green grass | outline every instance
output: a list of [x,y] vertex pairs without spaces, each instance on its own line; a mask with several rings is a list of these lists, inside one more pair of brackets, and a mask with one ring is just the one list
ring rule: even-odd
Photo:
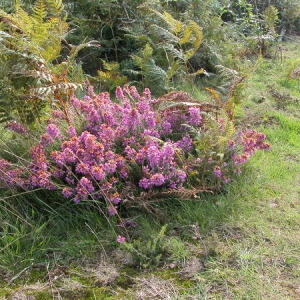
[[[137,228],[127,230],[131,236],[141,239],[142,243],[135,243],[137,257],[146,253],[160,263],[155,268],[141,269],[135,266],[131,256],[114,242],[120,231],[103,220],[98,211],[88,210],[84,206],[76,208],[68,203],[59,206],[54,204],[60,200],[54,197],[52,206],[41,205],[47,195],[38,193],[31,195],[43,212],[33,207],[24,206],[22,201],[28,201],[28,195],[20,197],[17,204],[9,201],[3,193],[0,205],[1,238],[0,265],[0,299],[8,299],[16,294],[33,295],[34,299],[52,299],[59,296],[64,299],[220,299],[287,300],[300,298],[300,240],[299,235],[300,213],[300,102],[294,101],[279,109],[276,100],[271,96],[269,85],[274,89],[287,94],[293,99],[300,99],[299,80],[292,79],[287,76],[293,67],[297,65],[298,53],[294,43],[284,44],[283,61],[259,59],[254,66],[246,62],[248,77],[238,121],[240,125],[254,127],[266,134],[272,147],[269,151],[258,152],[245,167],[241,176],[233,181],[222,194],[204,194],[198,199],[184,200],[166,199],[159,207],[168,213],[162,215],[148,214],[141,211],[136,212]],[[159,245],[147,248],[145,244],[156,239],[164,224],[168,225]],[[112,220],[114,226],[118,220]]]

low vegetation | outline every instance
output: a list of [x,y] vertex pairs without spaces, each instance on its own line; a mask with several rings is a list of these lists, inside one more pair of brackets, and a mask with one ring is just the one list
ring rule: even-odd
[[[108,47],[102,50],[97,36],[71,47],[65,39],[69,19],[76,20],[81,3],[67,19],[63,8],[72,9],[69,2],[38,0],[29,14],[18,5],[15,11],[1,12],[1,44],[0,64],[6,66],[7,74],[1,71],[0,112],[1,117],[0,186],[0,299],[299,299],[300,293],[299,236],[299,146],[300,64],[297,51],[300,40],[297,36],[287,35],[282,42],[278,37],[278,21],[284,23],[289,31],[297,29],[292,19],[283,18],[286,9],[279,5],[266,7],[258,0],[256,9],[265,13],[259,15],[250,2],[242,1],[231,6],[223,3],[213,9],[212,1],[202,1],[209,10],[202,13],[203,18],[198,23],[196,13],[192,14],[193,1],[183,11],[190,12],[183,18],[180,7],[172,4],[167,11],[164,3],[144,3],[134,15],[140,26],[129,22],[133,16],[131,6],[126,6],[126,21],[117,3],[109,8],[105,6],[99,12],[102,34],[114,34],[118,39],[111,40]],[[89,53],[92,48],[102,60],[104,69],[84,74],[90,67],[80,55]],[[57,51],[50,60],[47,42],[39,39],[33,25],[37,24],[51,36],[49,43],[55,43]],[[104,62],[101,52],[115,54],[115,61]],[[127,24],[126,28],[115,28],[116,16]],[[139,47],[136,52],[130,52],[129,40]],[[222,30],[230,26],[236,27],[230,36]],[[34,38],[41,43],[38,48],[30,47]],[[8,97],[10,89],[17,98]],[[126,52],[126,59],[122,60],[119,55]],[[57,31],[55,26],[63,26],[63,31]],[[259,18],[259,27],[252,22]],[[109,18],[101,19],[104,12]],[[71,32],[70,41],[76,38]]]

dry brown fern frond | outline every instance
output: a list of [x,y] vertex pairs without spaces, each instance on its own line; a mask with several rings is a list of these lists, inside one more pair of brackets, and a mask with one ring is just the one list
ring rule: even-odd
[[181,200],[199,199],[199,195],[198,194],[206,192],[213,193],[213,191],[208,188],[202,187],[204,188],[199,188],[187,189],[183,188],[179,189],[169,189],[163,192],[160,193],[163,195],[172,196],[178,198]]
[[218,111],[220,107],[217,105],[211,103],[205,102],[200,102],[192,97],[189,93],[182,91],[173,91],[169,93],[164,95],[157,99],[157,101],[155,104],[155,108],[159,111],[163,111],[169,109],[178,109],[186,112],[189,107],[195,106],[199,107],[202,112],[209,113],[213,113],[217,114]]
[[221,102],[220,95],[216,90],[206,87],[205,90],[206,90],[211,94],[213,102],[215,102],[218,107],[221,107]]
[[195,199],[200,198],[198,194],[203,193],[213,193],[213,188],[209,187],[201,187],[197,188],[193,188],[189,189],[185,188],[171,189],[167,189],[163,191],[153,190],[151,190],[143,192],[138,196],[131,195],[127,195],[127,199],[123,203],[129,202],[132,204],[137,204],[137,205],[142,207],[146,207],[149,205],[161,202],[161,201],[171,197],[175,197],[179,199],[180,200],[184,200]]
[[157,99],[158,101],[159,102],[164,101],[181,102],[199,102],[193,98],[189,93],[182,91],[173,91],[171,92],[166,94]]
[[229,91],[227,97],[227,101],[231,98],[238,86],[246,77],[244,76],[236,76],[233,80],[230,86]]
[[186,189],[188,188],[172,189],[168,189],[163,191],[155,190],[151,190],[142,192],[138,195],[134,195],[132,191],[125,192],[122,204],[126,208],[131,209],[135,207],[157,217],[162,220],[166,217],[166,213],[159,204],[164,201],[168,201],[176,199],[179,201],[182,200],[188,200],[199,199],[199,193],[213,193],[216,187],[197,187],[199,188],[194,188]]

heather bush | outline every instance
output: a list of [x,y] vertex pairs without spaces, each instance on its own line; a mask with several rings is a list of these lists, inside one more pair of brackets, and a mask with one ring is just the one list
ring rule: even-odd
[[[219,190],[232,179],[233,175],[241,173],[239,166],[247,161],[257,149],[268,149],[264,134],[251,130],[235,132],[233,124],[225,110],[208,103],[200,103],[184,92],[173,92],[154,100],[149,89],[145,89],[141,95],[134,86],[117,87],[115,94],[116,98],[113,102],[108,93],[96,94],[91,86],[87,86],[86,94],[82,99],[72,98],[68,111],[53,110],[44,132],[37,143],[29,150],[29,157],[13,163],[0,158],[0,186],[24,190],[36,189],[61,190],[62,198],[71,199],[76,203],[83,202],[95,203],[104,207],[108,215],[118,215],[118,208],[125,203],[129,208],[133,198],[134,204],[145,205],[153,191],[161,195],[172,192],[178,195],[190,190],[194,192]],[[7,129],[28,137],[29,133],[21,124],[11,123]]]

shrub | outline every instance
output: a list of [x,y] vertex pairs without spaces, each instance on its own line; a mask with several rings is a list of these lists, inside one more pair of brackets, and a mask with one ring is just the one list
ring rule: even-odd
[[[17,165],[3,159],[0,160],[0,185],[8,187],[13,187],[27,190],[37,188],[52,190],[60,189],[64,198],[71,199],[76,203],[84,201],[95,202],[106,206],[108,215],[116,215],[118,207],[124,203],[130,206],[130,199],[139,199],[133,203],[145,206],[151,194],[157,195],[172,192],[178,195],[190,190],[194,192],[217,190],[230,181],[234,174],[240,173],[239,165],[245,163],[257,149],[268,149],[269,145],[265,141],[265,135],[250,129],[236,134],[233,125],[225,110],[211,104],[198,102],[184,92],[173,92],[154,100],[148,88],[140,95],[134,86],[125,86],[116,88],[116,101],[112,101],[108,93],[95,94],[92,87],[87,87],[87,95],[82,99],[72,98],[67,117],[62,111],[54,110],[45,131],[39,138],[39,142],[30,149],[30,159],[21,161]],[[29,134],[21,125],[11,123],[8,128],[20,134]]]

